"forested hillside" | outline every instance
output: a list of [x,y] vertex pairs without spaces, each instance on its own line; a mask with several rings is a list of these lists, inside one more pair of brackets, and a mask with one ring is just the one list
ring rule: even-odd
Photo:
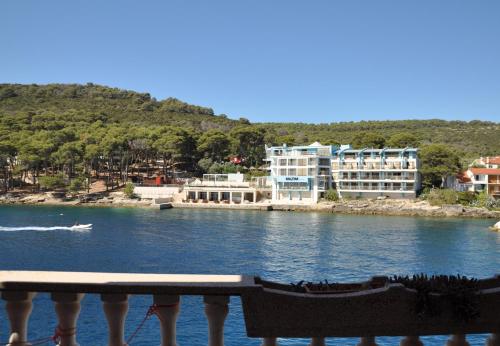
[[215,115],[212,109],[188,104],[174,98],[158,101],[147,94],[90,84],[83,85],[70,84],[30,85],[0,84],[0,166],[3,171],[0,178],[7,187],[15,178],[23,180],[29,175],[34,182],[41,176],[61,175],[66,182],[73,179],[88,180],[90,175],[106,175],[108,179],[126,180],[130,170],[139,165],[154,165],[159,159],[166,174],[175,169],[188,170],[196,173],[232,171],[239,169],[227,161],[231,155],[244,159],[243,166],[260,167],[264,154],[264,144],[308,144],[316,140],[326,144],[352,144],[356,147],[411,146],[424,147],[434,143],[443,143],[465,163],[474,157],[500,154],[500,123],[476,121],[469,122],[434,120],[371,121],[320,124],[290,123],[251,123],[246,119],[233,120],[224,115]]

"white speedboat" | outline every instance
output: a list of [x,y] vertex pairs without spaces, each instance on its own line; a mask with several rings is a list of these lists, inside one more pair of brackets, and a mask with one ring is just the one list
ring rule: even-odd
[[76,230],[81,229],[90,229],[92,228],[92,224],[77,224],[79,225],[74,225],[69,228]]

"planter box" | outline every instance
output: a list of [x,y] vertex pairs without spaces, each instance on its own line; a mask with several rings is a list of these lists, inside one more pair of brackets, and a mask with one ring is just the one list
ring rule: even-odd
[[479,304],[479,318],[466,322],[458,320],[453,313],[453,308],[448,298],[435,294],[430,297],[440,314],[435,316],[418,316],[415,310],[417,299],[417,291],[405,288],[402,284],[388,284],[381,288],[369,289],[345,293],[301,293],[293,292],[290,286],[255,279],[257,287],[242,294],[243,307],[247,333],[251,337],[342,337],[375,336],[437,335],[500,332],[500,277],[479,281],[480,290],[478,294]]

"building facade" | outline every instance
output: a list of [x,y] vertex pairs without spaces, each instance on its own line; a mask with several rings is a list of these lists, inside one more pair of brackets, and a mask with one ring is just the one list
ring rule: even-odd
[[420,166],[416,148],[393,149],[370,149],[354,150],[348,145],[339,147],[329,145],[327,146],[316,142],[308,146],[284,146],[266,147],[266,159],[269,163],[270,175],[272,182],[272,201],[301,202],[315,203],[323,197],[325,190],[335,187],[340,197],[351,197],[374,198],[380,196],[384,196],[392,198],[415,198],[418,191],[421,187],[420,175],[418,171]]
[[257,189],[249,182],[244,181],[244,175],[239,172],[234,174],[204,174],[202,179],[197,179],[184,185],[185,202],[204,203],[214,202],[215,203],[233,203],[237,204],[244,203],[256,203],[258,196]]
[[346,144],[332,154],[332,173],[336,189],[341,197],[352,197],[373,198],[381,196],[392,198],[414,198],[421,187],[421,180],[419,172],[420,164],[418,157],[418,149],[414,148],[397,149],[393,148],[376,149],[370,148],[355,150]]
[[316,142],[308,146],[297,146],[289,147],[285,145],[281,146],[266,147],[266,160],[269,164],[272,189],[272,202],[295,202],[316,203],[332,185],[331,164],[331,159],[333,152],[338,148],[333,146],[327,146]]
[[[467,171],[466,171],[461,174],[462,178],[457,178],[457,190],[462,191],[466,191],[479,192],[486,191],[486,193],[495,198],[500,198],[500,168],[485,168],[469,167]],[[465,180],[467,180],[468,184],[460,184]]]

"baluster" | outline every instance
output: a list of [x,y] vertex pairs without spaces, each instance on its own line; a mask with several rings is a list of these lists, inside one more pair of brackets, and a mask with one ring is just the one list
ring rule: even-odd
[[309,346],[326,346],[325,342],[325,338],[315,337],[313,339],[312,337],[311,344],[310,342]]
[[225,319],[228,313],[229,296],[204,296],[205,309],[205,313],[207,317],[208,322],[209,334],[209,346],[224,346],[224,336],[223,332]]
[[487,346],[500,346],[500,334],[496,333],[492,333],[487,340],[486,345]]
[[466,339],[466,335],[464,334],[455,334],[451,336],[451,338],[447,341],[446,345],[449,346],[470,346]]
[[2,291],[1,296],[6,302],[6,309],[10,323],[10,334],[8,346],[23,346],[32,345],[27,342],[27,336],[28,320],[32,310],[32,300],[37,293],[32,292],[12,291]]
[[105,313],[109,329],[108,342],[108,346],[122,346],[126,345],[124,339],[124,328],[125,318],[128,311],[128,295],[124,294],[102,294],[101,299],[103,303],[103,309]]
[[271,338],[263,338],[263,342],[261,346],[278,346],[277,338],[273,337]]
[[80,302],[83,298],[84,294],[72,293],[54,293],[51,294],[51,298],[55,303],[55,310],[58,317],[58,322],[57,331],[60,338],[59,346],[78,346],[76,339],[76,325],[80,310]]
[[371,336],[367,337],[361,337],[360,343],[357,344],[357,346],[377,346],[376,342],[375,341],[375,337]]
[[161,339],[162,341],[161,346],[176,346],[176,323],[177,317],[179,313],[180,307],[180,297],[177,295],[155,295],[153,299],[154,303],[156,306],[156,312],[160,321],[161,331]]
[[407,336],[401,340],[400,345],[401,346],[423,346],[423,344],[419,338],[419,336]]

